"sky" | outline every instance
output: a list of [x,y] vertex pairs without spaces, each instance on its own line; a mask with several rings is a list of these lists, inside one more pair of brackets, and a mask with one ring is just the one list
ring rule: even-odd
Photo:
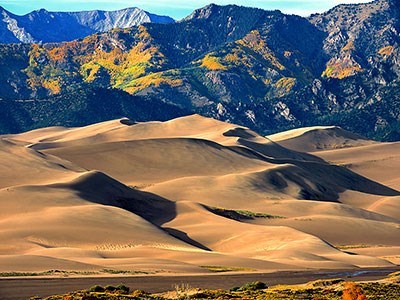
[[97,9],[102,10],[115,10],[130,7],[138,7],[152,13],[170,16],[178,20],[188,15],[194,10],[212,3],[223,5],[232,4],[255,7],[270,10],[278,9],[285,13],[292,14],[297,14],[303,16],[307,16],[313,13],[325,11],[341,3],[352,3],[371,2],[363,0],[285,0],[281,1],[273,0],[199,0],[195,1],[179,0],[135,0],[133,1],[125,0],[33,0],[0,0],[0,5],[11,12],[18,15],[22,15],[34,10],[44,8],[50,11],[72,11],[93,10]]

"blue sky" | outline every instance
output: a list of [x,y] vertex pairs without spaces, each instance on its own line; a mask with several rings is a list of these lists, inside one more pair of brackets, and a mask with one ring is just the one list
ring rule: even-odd
[[47,0],[0,0],[0,5],[13,13],[21,15],[37,9],[44,8],[50,11],[75,11],[99,9],[104,10],[113,10],[131,7],[138,7],[153,13],[164,15],[168,15],[176,19],[180,19],[191,13],[194,9],[202,7],[210,3],[214,3],[222,5],[233,4],[257,7],[265,9],[279,9],[285,13],[291,13],[306,16],[312,13],[325,11],[340,3],[351,3],[370,2],[362,0],[288,0],[284,1],[270,0],[200,0],[192,2],[185,0],[137,0],[135,1],[123,0],[55,0],[51,1]]

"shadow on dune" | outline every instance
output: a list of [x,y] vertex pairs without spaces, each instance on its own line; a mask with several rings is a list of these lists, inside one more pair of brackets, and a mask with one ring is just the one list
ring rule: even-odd
[[301,187],[298,198],[306,200],[315,200],[338,201],[339,195],[347,190],[351,190],[369,194],[385,196],[399,196],[400,192],[362,176],[342,166],[332,165],[320,158],[307,153],[297,152],[283,147],[271,141],[264,144],[251,141],[240,137],[237,144],[241,145],[229,148],[237,153],[251,158],[258,159],[274,164],[283,166],[263,172],[264,180],[271,183],[279,191],[284,189],[288,186],[288,182],[292,182]]
[[208,251],[212,251],[211,249],[200,243],[190,238],[187,233],[184,232],[173,228],[163,228],[164,230],[174,237],[184,242],[200,249]]
[[53,188],[66,188],[74,190],[81,198],[90,202],[104,205],[113,206],[126,210],[143,218],[171,236],[188,244],[203,250],[210,251],[212,250],[192,239],[184,232],[171,228],[162,228],[162,224],[166,223],[174,219],[177,215],[175,202],[166,199],[154,194],[133,189],[125,185],[103,173],[96,171],[91,171],[68,183],[50,185]]
[[93,203],[118,207],[126,210],[138,215],[153,224],[157,226],[172,220],[176,217],[176,210],[175,203],[171,201],[151,193],[136,190],[127,186],[103,173],[96,171],[91,171],[84,174],[71,182],[51,185],[54,188],[68,188],[74,190],[83,199]]

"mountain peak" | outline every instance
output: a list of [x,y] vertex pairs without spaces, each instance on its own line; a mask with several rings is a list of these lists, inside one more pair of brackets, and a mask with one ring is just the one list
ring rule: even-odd
[[[172,23],[176,21],[169,17],[151,14],[137,7],[133,7],[114,11],[106,11],[98,10],[74,12],[50,12],[43,8],[32,12],[22,16],[16,16],[3,9],[1,10],[2,14],[6,13],[9,17],[5,20],[0,20],[0,43],[12,43],[25,42],[36,43],[59,42],[70,41],[84,37],[99,32],[104,32],[116,28],[127,28],[147,23]],[[12,26],[2,26],[2,23],[12,24]]]
[[242,14],[247,15],[248,12],[265,12],[264,10],[257,8],[247,7],[235,5],[231,5],[221,6],[213,3],[204,7],[197,9],[191,14],[187,17],[182,20],[183,21],[191,20],[196,19],[209,19],[215,16],[224,15],[230,15],[228,16],[238,15]]
[[28,15],[32,16],[33,15],[37,15],[41,16],[48,15],[52,12],[50,12],[44,8],[40,8],[40,9],[35,10],[27,14]]

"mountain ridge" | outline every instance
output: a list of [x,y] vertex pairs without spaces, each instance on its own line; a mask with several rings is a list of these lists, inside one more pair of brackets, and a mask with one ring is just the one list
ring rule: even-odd
[[[400,114],[398,84],[400,76],[399,25],[399,11],[394,1],[381,0],[366,4],[339,6],[324,14],[314,15],[308,18],[247,7],[210,5],[197,10],[187,18],[175,23],[167,24],[149,23],[125,29],[115,29],[104,33],[91,35],[77,41],[39,45],[0,46],[0,63],[5,71],[0,78],[4,88],[0,93],[0,97],[12,101],[16,99],[48,99],[56,95],[60,97],[85,86],[94,86],[106,89],[118,89],[145,100],[157,99],[190,112],[240,124],[266,134],[298,127],[321,125],[336,125],[374,139],[392,141],[400,139]],[[385,7],[376,13],[371,13],[371,7]]]
[[[35,10],[22,16],[11,13],[0,6],[0,12],[3,16],[2,23],[0,27],[0,43],[41,43],[71,41],[80,38],[99,32],[104,32],[116,28],[127,28],[149,22],[170,23],[175,21],[170,17],[153,14],[136,7],[122,9],[113,11],[97,10],[92,10],[72,12],[54,12],[43,9]],[[53,28],[58,28],[55,32]]]

